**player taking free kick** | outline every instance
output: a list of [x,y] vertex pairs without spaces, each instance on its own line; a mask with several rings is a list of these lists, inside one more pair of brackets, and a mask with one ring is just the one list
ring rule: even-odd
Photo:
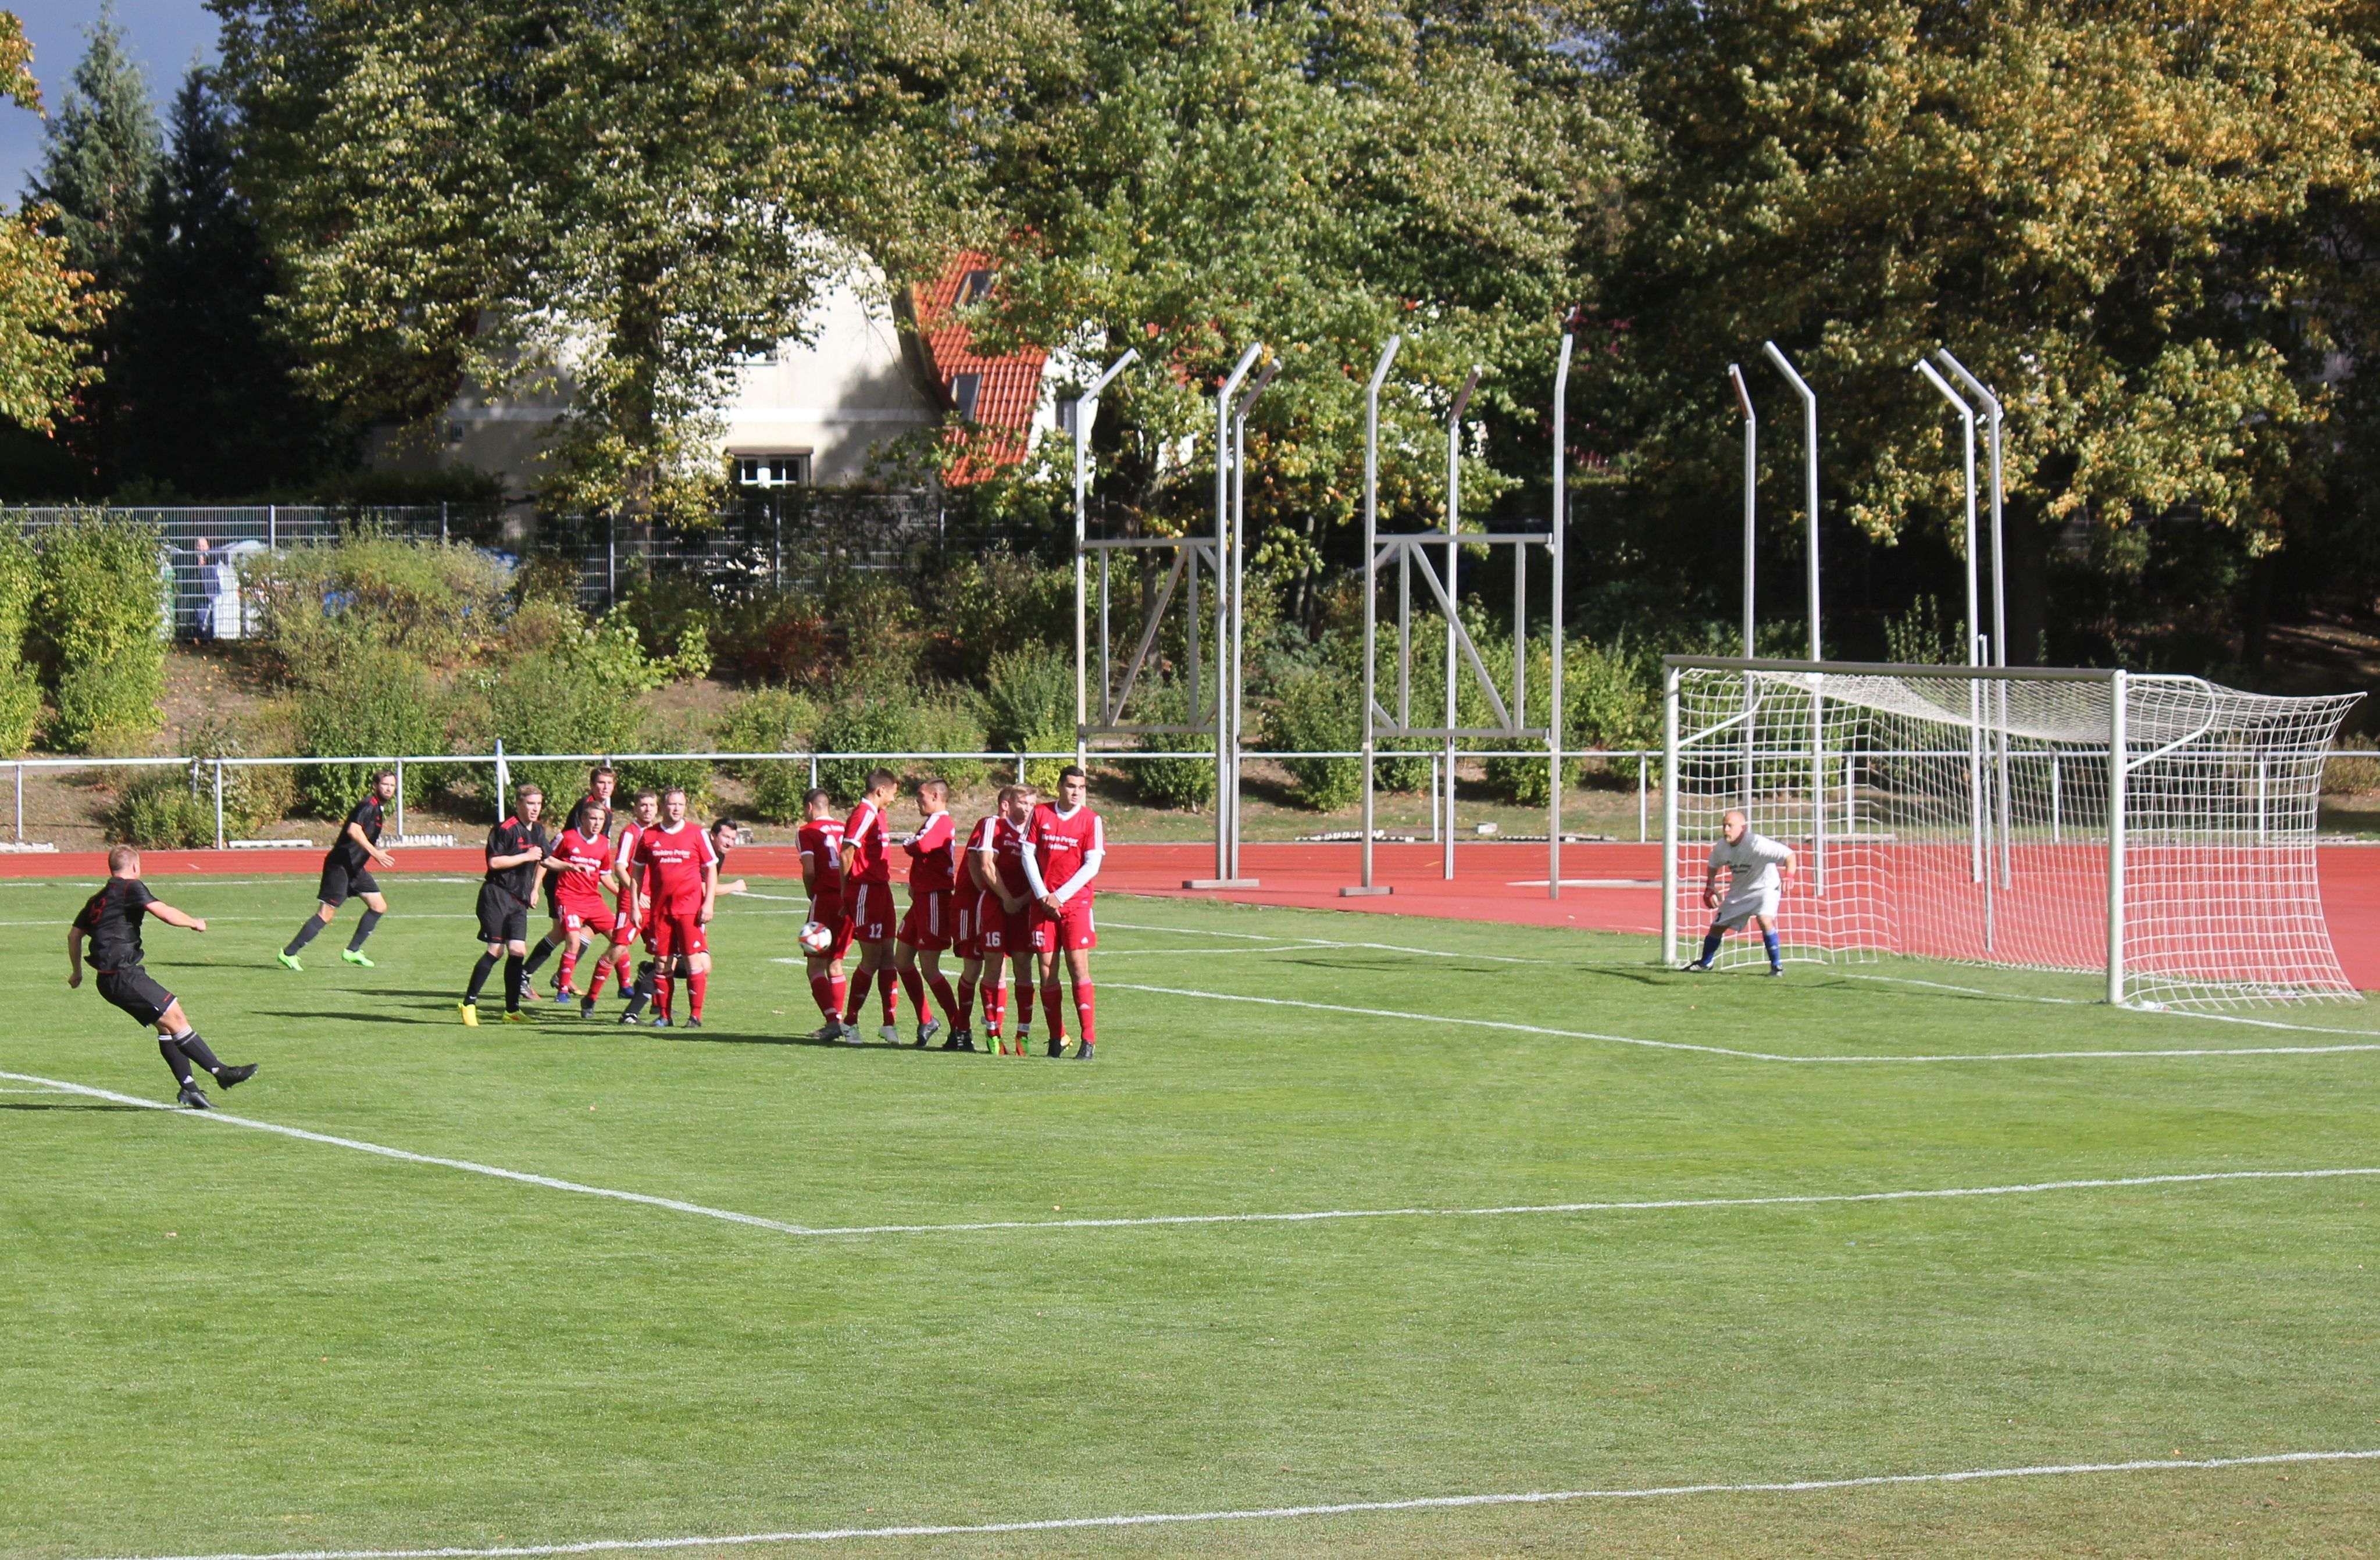
[[[1775,925],[1780,899],[1779,871],[1790,877],[1797,870],[1797,859],[1791,848],[1749,830],[1747,815],[1740,810],[1730,810],[1723,818],[1723,838],[1712,849],[1703,896],[1705,905],[1715,912],[1698,959],[1684,967],[1692,972],[1709,973],[1728,930],[1741,930],[1748,921],[1758,924],[1773,976],[1782,976],[1781,953]],[[1719,890],[1723,874],[1730,880],[1724,897]]]
[[100,996],[144,1025],[156,1028],[160,1053],[179,1083],[178,1103],[191,1108],[212,1108],[210,1101],[195,1081],[193,1068],[205,1069],[225,1091],[255,1074],[257,1066],[223,1064],[189,1023],[176,998],[150,977],[143,967],[141,931],[145,916],[152,914],[169,925],[204,933],[207,925],[156,899],[140,880],[140,857],[133,847],[119,844],[109,851],[110,878],[74,918],[67,936],[69,988],[81,986],[84,940],[90,939],[90,955]]
[[950,1050],[966,1024],[966,1009],[959,1004],[940,967],[941,952],[953,947],[955,940],[953,899],[957,884],[959,852],[953,820],[947,809],[948,785],[938,778],[921,781],[916,793],[922,823],[916,834],[903,843],[911,860],[909,877],[910,903],[896,935],[895,960],[899,978],[919,1017],[915,1046],[927,1046],[940,1024],[926,1002],[928,987],[953,1027]]
[[1023,858],[1033,894],[1032,920],[1033,948],[1038,958],[1042,1005],[1050,1026],[1049,1056],[1062,1056],[1066,1029],[1056,971],[1062,957],[1082,1035],[1076,1059],[1092,1059],[1096,1039],[1094,994],[1088,955],[1098,943],[1092,913],[1093,883],[1104,857],[1103,820],[1087,806],[1087,778],[1084,768],[1070,764],[1061,770],[1058,803],[1036,808],[1031,824],[1032,851]]
[[309,942],[332,922],[338,909],[348,897],[361,897],[366,908],[342,957],[347,962],[367,968],[375,966],[360,950],[388,908],[367,863],[393,870],[395,859],[379,847],[385,804],[395,796],[397,781],[394,768],[375,772],[370,792],[353,808],[324,858],[318,891],[319,911],[301,926],[275,961],[292,971],[303,969],[297,957]]

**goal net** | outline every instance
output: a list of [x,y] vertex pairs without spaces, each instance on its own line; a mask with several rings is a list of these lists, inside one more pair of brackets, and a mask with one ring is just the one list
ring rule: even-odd
[[[1790,958],[1845,961],[1889,954],[2106,974],[2107,999],[2143,1005],[2217,1006],[2354,996],[2323,921],[2314,851],[2319,781],[2329,745],[2356,695],[2296,699],[2241,693],[2190,677],[2101,671],[1671,659],[1665,708],[1665,953],[1708,925],[1702,896],[1710,851],[1730,809],[1744,810],[1753,829],[1794,848],[1801,872],[1787,880],[1778,926]],[[1755,939],[1730,937],[1723,963],[1766,958]]]

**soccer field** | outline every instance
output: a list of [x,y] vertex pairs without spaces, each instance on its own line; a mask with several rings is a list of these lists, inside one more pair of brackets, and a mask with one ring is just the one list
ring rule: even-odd
[[[1084,1064],[789,1041],[818,1023],[793,948],[798,889],[722,902],[707,1029],[655,1032],[540,1012],[535,1025],[461,1027],[451,1006],[473,957],[472,883],[395,876],[371,971],[340,963],[346,918],[289,974],[270,957],[310,907],[305,878],[156,882],[211,933],[149,926],[150,965],[225,1059],[263,1065],[211,1119],[52,1086],[171,1098],[152,1036],[64,977],[63,930],[88,885],[0,882],[13,1010],[0,1056],[0,1551],[58,1558],[565,1546],[777,1535],[733,1554],[2371,1554],[2380,1528],[2380,1457],[2204,1464],[2380,1449],[2380,1013],[2338,1006],[2261,1011],[2265,1026],[2092,1005],[2093,981],[1907,962],[1692,978],[1650,965],[1651,939],[1523,927],[1103,897],[1099,1059]],[[1865,1483],[1838,1481],[2142,1463],[2157,1467]],[[1171,1515],[1217,1518],[1122,1527],[1081,1519]]]

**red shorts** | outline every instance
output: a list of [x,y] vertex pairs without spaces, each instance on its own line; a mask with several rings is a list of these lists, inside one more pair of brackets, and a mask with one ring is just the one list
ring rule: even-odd
[[887,883],[862,882],[856,885],[852,900],[851,919],[853,939],[864,943],[880,942],[891,939],[894,935],[896,918],[891,886]]
[[803,950],[808,957],[831,961],[844,958],[853,940],[854,924],[850,916],[844,913],[839,901],[812,901],[810,918],[832,933],[834,940],[823,953],[811,953],[807,949]]
[[986,895],[982,902],[981,927],[978,940],[984,958],[993,960],[1034,950],[1030,907],[1015,913],[1007,912],[995,896]]
[[649,946],[656,959],[708,952],[705,929],[698,920],[699,906],[680,910],[655,908],[649,931]]
[[[978,889],[961,889],[953,893],[953,951],[963,960],[977,960],[982,957],[980,915],[985,898]],[[993,909],[998,910],[997,901],[992,901]]]
[[1030,907],[1032,947],[1035,952],[1096,949],[1097,939],[1089,892],[1084,892],[1066,901],[1054,916],[1037,902]]
[[950,904],[952,894],[945,890],[917,891],[913,889],[910,904],[899,927],[898,941],[917,949],[939,951],[952,947],[954,940],[954,925]]
[[589,930],[608,937],[622,935],[622,930],[613,913],[598,900],[590,906],[563,902],[560,906],[562,925],[569,931]]

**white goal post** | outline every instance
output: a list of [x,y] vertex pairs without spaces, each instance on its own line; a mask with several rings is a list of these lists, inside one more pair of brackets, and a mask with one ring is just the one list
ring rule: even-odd
[[[1754,829],[1793,847],[1802,866],[1781,901],[1779,932],[1791,958],[1855,962],[1894,955],[2105,974],[2107,1000],[2145,1006],[2222,1006],[2358,996],[2340,968],[2323,916],[2314,853],[2320,780],[2327,751],[2356,695],[2299,698],[2246,694],[2192,677],[2095,670],[1911,665],[1668,657],[1664,701],[1662,956],[1677,961],[1682,925],[1699,936],[1706,858],[1728,810],[1742,808]],[[1732,938],[1723,962],[1766,958],[1748,939]]]

